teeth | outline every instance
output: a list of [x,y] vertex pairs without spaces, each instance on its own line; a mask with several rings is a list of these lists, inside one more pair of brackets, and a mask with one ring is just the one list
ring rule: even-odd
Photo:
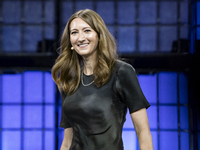
[[81,44],[83,45],[79,45],[79,47],[83,47],[89,45],[87,44]]

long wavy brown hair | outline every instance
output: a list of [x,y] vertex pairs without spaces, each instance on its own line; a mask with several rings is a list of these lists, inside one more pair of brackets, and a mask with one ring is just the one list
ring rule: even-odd
[[75,52],[77,51],[71,50],[72,46],[70,42],[70,25],[72,21],[76,18],[80,18],[88,24],[89,24],[92,29],[98,34],[99,42],[97,48],[97,60],[93,72],[94,78],[94,82],[97,87],[100,87],[104,85],[110,78],[114,64],[117,58],[116,46],[116,42],[111,34],[108,30],[102,18],[95,11],[87,9],[83,10],[81,10],[73,14],[68,21],[65,28],[62,36],[61,41],[60,53],[52,69],[52,76],[59,89],[63,91],[69,95],[73,94],[77,89],[80,82],[81,72],[82,66],[84,65],[83,62],[82,57]]

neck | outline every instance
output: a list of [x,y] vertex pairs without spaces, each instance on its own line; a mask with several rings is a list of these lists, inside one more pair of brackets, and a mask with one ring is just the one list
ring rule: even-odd
[[83,60],[84,64],[83,71],[85,75],[89,75],[93,74],[94,66],[95,66],[95,62],[96,58],[95,59],[89,58],[84,58]]

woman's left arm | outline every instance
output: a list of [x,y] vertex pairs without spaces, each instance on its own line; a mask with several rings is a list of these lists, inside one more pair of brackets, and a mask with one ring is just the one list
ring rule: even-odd
[[146,108],[142,108],[144,109],[141,109],[135,112],[131,113],[131,116],[135,129],[139,143],[140,150],[153,150],[153,146],[151,133],[150,131],[148,119],[147,115]]

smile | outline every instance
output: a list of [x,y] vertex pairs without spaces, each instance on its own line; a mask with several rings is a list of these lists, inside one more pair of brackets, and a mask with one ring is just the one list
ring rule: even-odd
[[77,46],[81,47],[85,47],[89,45],[90,44],[82,44]]

